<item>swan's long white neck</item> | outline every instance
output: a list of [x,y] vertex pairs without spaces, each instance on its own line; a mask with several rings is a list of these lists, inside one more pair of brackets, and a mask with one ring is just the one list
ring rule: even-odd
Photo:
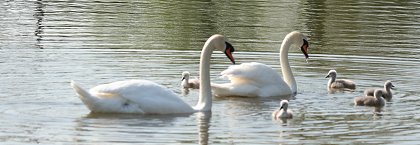
[[297,92],[297,85],[290,67],[288,59],[288,51],[291,45],[291,38],[288,34],[284,39],[281,46],[280,51],[280,61],[282,73],[284,81],[288,84],[293,94],[296,94]]
[[203,47],[203,49],[201,53],[200,62],[200,67],[199,69],[200,73],[199,75],[200,79],[199,98],[197,104],[194,108],[195,110],[200,111],[210,111],[212,106],[212,96],[211,92],[210,75],[210,59],[213,51],[212,46],[212,44],[210,40],[208,40]]

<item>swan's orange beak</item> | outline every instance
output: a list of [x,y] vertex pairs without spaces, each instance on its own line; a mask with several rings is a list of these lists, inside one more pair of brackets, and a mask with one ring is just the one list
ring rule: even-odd
[[306,59],[310,58],[309,57],[308,52],[308,48],[309,46],[308,41],[307,41],[304,39],[303,38],[304,43],[301,47],[301,50],[303,54],[304,54]]
[[232,63],[235,64],[235,61],[233,56],[232,55],[233,51],[234,53],[234,48],[230,43],[226,42],[225,41],[226,46],[225,51],[224,50],[225,55],[229,58]]

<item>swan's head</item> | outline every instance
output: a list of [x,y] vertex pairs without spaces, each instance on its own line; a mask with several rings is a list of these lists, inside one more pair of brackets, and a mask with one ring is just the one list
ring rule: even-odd
[[387,88],[392,89],[395,87],[392,83],[391,81],[387,80],[384,85],[386,89]]
[[188,71],[184,71],[182,74],[182,80],[180,81],[187,80],[188,80],[190,76],[190,73]]
[[233,55],[232,55],[235,50],[233,46],[228,42],[226,40],[224,36],[217,34],[215,35],[214,35],[210,38],[209,39],[212,43],[215,50],[218,50],[223,52],[229,59],[234,65],[235,63],[235,61]]
[[294,44],[300,47],[302,52],[305,56],[306,60],[307,59],[309,58],[308,51],[309,44],[308,42],[308,38],[304,35],[301,33],[297,31],[294,31],[290,33],[285,37],[289,37],[289,39],[291,39],[293,44]]
[[382,91],[381,89],[375,89],[374,93],[374,97],[378,98],[382,97],[383,92]]
[[288,106],[288,101],[286,100],[282,100],[280,103],[280,110],[283,109],[283,110],[287,110]]
[[330,70],[325,78],[327,78],[331,77],[332,78],[336,78],[337,74],[338,73],[334,70]]

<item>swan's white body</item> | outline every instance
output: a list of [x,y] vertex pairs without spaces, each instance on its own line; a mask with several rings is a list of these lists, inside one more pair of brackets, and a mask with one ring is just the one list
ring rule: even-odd
[[70,83],[80,97],[82,101],[88,108],[94,112],[104,112],[127,113],[157,114],[162,114],[183,113],[194,112],[194,109],[190,105],[186,103],[170,90],[154,82],[145,80],[130,80],[126,81],[120,81],[107,84],[103,84],[90,89],[88,92],[86,91],[74,82]]
[[190,79],[190,73],[187,71],[186,71],[182,73],[182,78],[181,85],[184,89],[188,89],[190,88],[195,89],[199,89],[200,83],[201,82],[197,79]]
[[292,90],[290,88],[283,80],[277,72],[269,66],[261,63],[253,62],[251,63],[243,63],[239,65],[234,65],[225,70],[221,74],[222,76],[227,77],[230,81],[230,83],[221,84],[217,84],[213,83],[212,88],[216,96],[235,96],[258,97],[283,96],[292,94]]
[[282,100],[280,103],[280,108],[275,110],[274,112],[273,110],[272,116],[274,120],[283,119],[289,119],[293,117],[292,111],[288,110],[288,101],[286,100]]
[[172,91],[160,85],[150,81],[144,80],[136,80],[120,81],[108,84],[99,85],[87,91],[82,88],[72,80],[71,85],[82,101],[92,112],[111,113],[130,113],[153,114],[164,114],[187,113],[191,113],[199,111],[210,111],[212,104],[212,96],[211,92],[209,71],[211,55],[214,49],[225,51],[226,55],[234,62],[231,52],[233,52],[233,47],[225,41],[224,37],[220,35],[212,35],[206,42],[201,53],[200,62],[200,74],[201,84],[198,102],[196,106],[191,106],[185,102]]
[[301,46],[302,50],[307,58],[307,49],[308,45],[305,36],[299,32],[294,31],[288,34],[284,39],[281,46],[280,51],[280,62],[284,79],[273,69],[271,67],[261,63],[252,62],[250,63],[242,63],[241,65],[231,66],[227,69],[220,73],[222,76],[229,79],[230,83],[221,84],[217,84],[213,83],[212,86],[215,95],[223,97],[228,96],[256,97],[265,97],[282,96],[296,94],[297,90],[297,86],[293,74],[289,65],[288,56],[288,51],[291,45],[294,44]]

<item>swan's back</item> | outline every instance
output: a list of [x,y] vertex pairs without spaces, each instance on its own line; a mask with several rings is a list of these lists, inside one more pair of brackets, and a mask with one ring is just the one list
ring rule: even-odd
[[[100,85],[90,89],[89,93],[93,96],[98,98],[102,103],[95,103],[104,106],[96,107],[99,109],[91,111],[98,112],[124,112],[123,110],[128,107],[138,107],[142,112],[137,113],[152,114],[160,114],[183,113],[189,113],[193,111],[193,109],[175,94],[170,90],[156,83],[150,81],[144,80],[129,80],[127,81],[119,81],[112,83]],[[115,102],[120,104],[107,105],[106,101],[111,102],[111,100],[119,100]],[[109,107],[116,107],[117,110],[111,108]],[[132,111],[127,113],[133,113]]]
[[241,84],[246,83],[255,82],[255,84],[276,84],[287,85],[276,71],[269,66],[264,64],[255,62],[250,62],[252,63],[243,63],[239,65],[235,65],[231,66],[227,69],[220,73],[224,77],[230,78],[228,79],[234,84]]
[[275,70],[268,66],[264,64],[255,62],[249,63],[243,63],[239,65],[234,65],[225,70],[221,74],[222,76],[229,79],[231,83],[223,84],[212,84],[212,88],[216,96],[233,96],[256,97],[268,97],[289,95],[292,94],[290,87],[285,83],[281,77]]

